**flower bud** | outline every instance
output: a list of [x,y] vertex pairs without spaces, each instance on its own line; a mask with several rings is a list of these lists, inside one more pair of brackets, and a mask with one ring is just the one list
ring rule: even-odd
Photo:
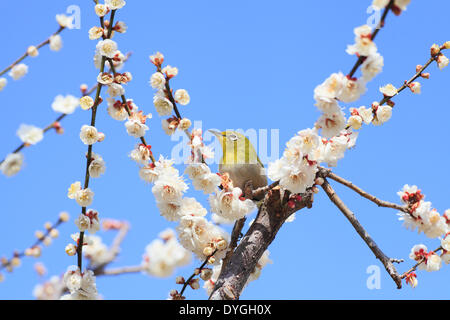
[[59,231],[56,229],[52,229],[49,234],[51,238],[57,238],[59,235]]
[[206,268],[204,269],[202,269],[200,276],[201,279],[205,281],[209,280],[211,277],[213,273],[212,269]]
[[38,239],[42,239],[44,237],[44,233],[42,231],[38,230],[35,232],[35,237]]
[[208,246],[209,247],[205,247],[203,251],[203,254],[206,256],[211,256],[213,253],[213,248],[212,248]]
[[437,55],[440,51],[440,47],[436,44],[433,44],[431,47],[430,52],[432,56],[433,56]]
[[199,279],[198,278],[194,278],[196,279],[192,279],[189,283],[189,286],[194,290],[196,290],[200,288],[199,281]]
[[32,57],[34,57],[38,56],[39,53],[37,48],[34,46],[29,46],[27,50],[27,54]]
[[68,213],[66,212],[61,212],[59,215],[59,220],[61,220],[63,222],[67,222],[69,219],[70,218]]
[[178,284],[184,284],[185,282],[185,281],[184,277],[180,276],[177,276],[175,281],[177,285]]

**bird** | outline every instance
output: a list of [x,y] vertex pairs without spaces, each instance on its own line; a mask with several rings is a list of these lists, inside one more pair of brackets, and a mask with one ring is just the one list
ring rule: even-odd
[[250,141],[243,134],[229,130],[221,132],[216,130],[207,130],[215,135],[221,144],[223,153],[219,165],[219,173],[222,174],[227,173],[232,181],[234,187],[239,187],[244,193],[247,186],[251,186],[252,190],[254,190],[267,185],[267,178],[263,164],[259,158],[255,149]]

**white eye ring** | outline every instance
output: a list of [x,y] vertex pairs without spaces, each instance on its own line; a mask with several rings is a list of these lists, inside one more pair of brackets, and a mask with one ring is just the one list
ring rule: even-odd
[[231,134],[230,136],[229,134],[229,139],[232,141],[236,141],[238,139],[236,135],[235,134]]

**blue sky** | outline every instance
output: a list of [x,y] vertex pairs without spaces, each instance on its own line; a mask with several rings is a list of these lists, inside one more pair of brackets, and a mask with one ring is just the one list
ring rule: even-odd
[[[313,105],[313,88],[334,72],[349,72],[356,58],[345,53],[346,45],[353,43],[353,28],[366,23],[370,1],[351,0],[343,1],[206,1],[130,1],[116,16],[130,27],[126,34],[114,37],[123,52],[133,51],[133,55],[125,68],[133,74],[134,80],[126,87],[127,95],[143,110],[154,114],[147,137],[156,156],[169,154],[176,143],[164,134],[152,103],[153,91],[147,83],[154,70],[148,59],[149,54],[160,51],[165,55],[167,64],[179,67],[179,74],[172,82],[172,87],[188,89],[192,102],[180,111],[192,120],[202,121],[203,128],[279,129],[280,152],[286,141],[299,130],[311,127],[320,114]],[[316,198],[312,209],[299,211],[294,222],[283,227],[270,247],[272,263],[263,270],[260,280],[250,284],[241,295],[244,299],[449,299],[450,266],[436,273],[419,272],[419,288],[397,290],[388,275],[347,221],[322,192]],[[441,72],[434,64],[430,67],[431,79],[422,81],[422,94],[414,95],[406,91],[395,99],[396,105],[392,119],[381,127],[365,127],[361,132],[356,148],[349,152],[334,171],[382,199],[397,202],[396,192],[405,184],[417,184],[440,213],[449,207],[449,190],[445,183],[450,177],[446,162],[450,155],[448,133],[450,69]],[[0,41],[5,44],[0,53],[0,68],[10,65],[30,44],[37,44],[57,29],[54,14],[64,13],[69,5],[76,4],[81,7],[81,29],[63,31],[64,48],[59,52],[52,52],[46,46],[37,58],[28,58],[29,73],[19,81],[11,80],[1,93],[4,122],[0,128],[2,158],[20,143],[15,133],[21,122],[44,127],[58,115],[49,107],[57,94],[77,94],[80,83],[94,84],[97,74],[92,62],[96,42],[88,39],[87,33],[90,27],[99,24],[90,1],[54,0],[18,4],[10,1],[0,3],[0,14],[4,31],[0,35]],[[59,238],[45,250],[40,260],[48,267],[49,275],[60,274],[76,260],[63,252],[76,228],[72,222],[79,209],[76,203],[65,196],[71,182],[84,179],[86,147],[79,140],[79,127],[89,122],[90,114],[79,110],[63,121],[65,135],[47,134],[42,142],[25,150],[25,167],[16,177],[0,177],[2,228],[0,239],[0,257],[32,244],[35,230],[42,229],[43,222],[55,220],[59,212],[65,210],[71,213],[71,221],[61,227]],[[131,228],[115,266],[139,264],[146,245],[165,228],[177,226],[160,217],[149,186],[139,179],[137,166],[127,156],[137,140],[127,135],[122,124],[109,118],[104,107],[99,109],[97,125],[107,138],[93,147],[107,162],[106,175],[90,183],[96,195],[93,206],[104,217],[129,220]],[[367,105],[380,98],[378,87],[391,82],[398,87],[414,73],[416,65],[427,61],[431,44],[449,40],[448,1],[436,0],[431,7],[430,2],[413,0],[407,11],[398,17],[389,14],[386,25],[376,39],[379,52],[384,56],[385,70],[368,84],[368,92],[358,101],[345,107]],[[413,244],[424,243],[431,249],[438,247],[438,241],[404,229],[393,210],[380,208],[336,184],[336,190],[387,255],[407,260],[398,269],[405,272],[412,264],[407,257]],[[159,279],[139,274],[97,279],[98,290],[106,299],[165,299],[177,275],[188,276],[200,262],[195,260],[192,265],[179,269],[171,278]],[[33,269],[34,260],[29,258],[0,284],[0,299],[32,299],[32,288],[40,281]],[[369,290],[366,285],[369,265],[381,266],[381,290]],[[206,299],[204,289],[186,292],[189,299]],[[195,196],[207,207],[206,197],[191,188],[186,196]],[[109,242],[113,235],[105,234],[105,242]]]

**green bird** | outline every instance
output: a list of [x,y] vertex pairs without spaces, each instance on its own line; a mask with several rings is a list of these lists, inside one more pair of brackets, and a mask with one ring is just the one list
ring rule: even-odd
[[225,131],[221,132],[214,130],[208,130],[216,136],[221,144],[223,153],[219,166],[219,174],[228,173],[233,182],[233,186],[241,188],[244,192],[247,183],[251,180],[251,185],[253,190],[267,185],[267,178],[264,167],[250,141],[244,135],[234,131]]

